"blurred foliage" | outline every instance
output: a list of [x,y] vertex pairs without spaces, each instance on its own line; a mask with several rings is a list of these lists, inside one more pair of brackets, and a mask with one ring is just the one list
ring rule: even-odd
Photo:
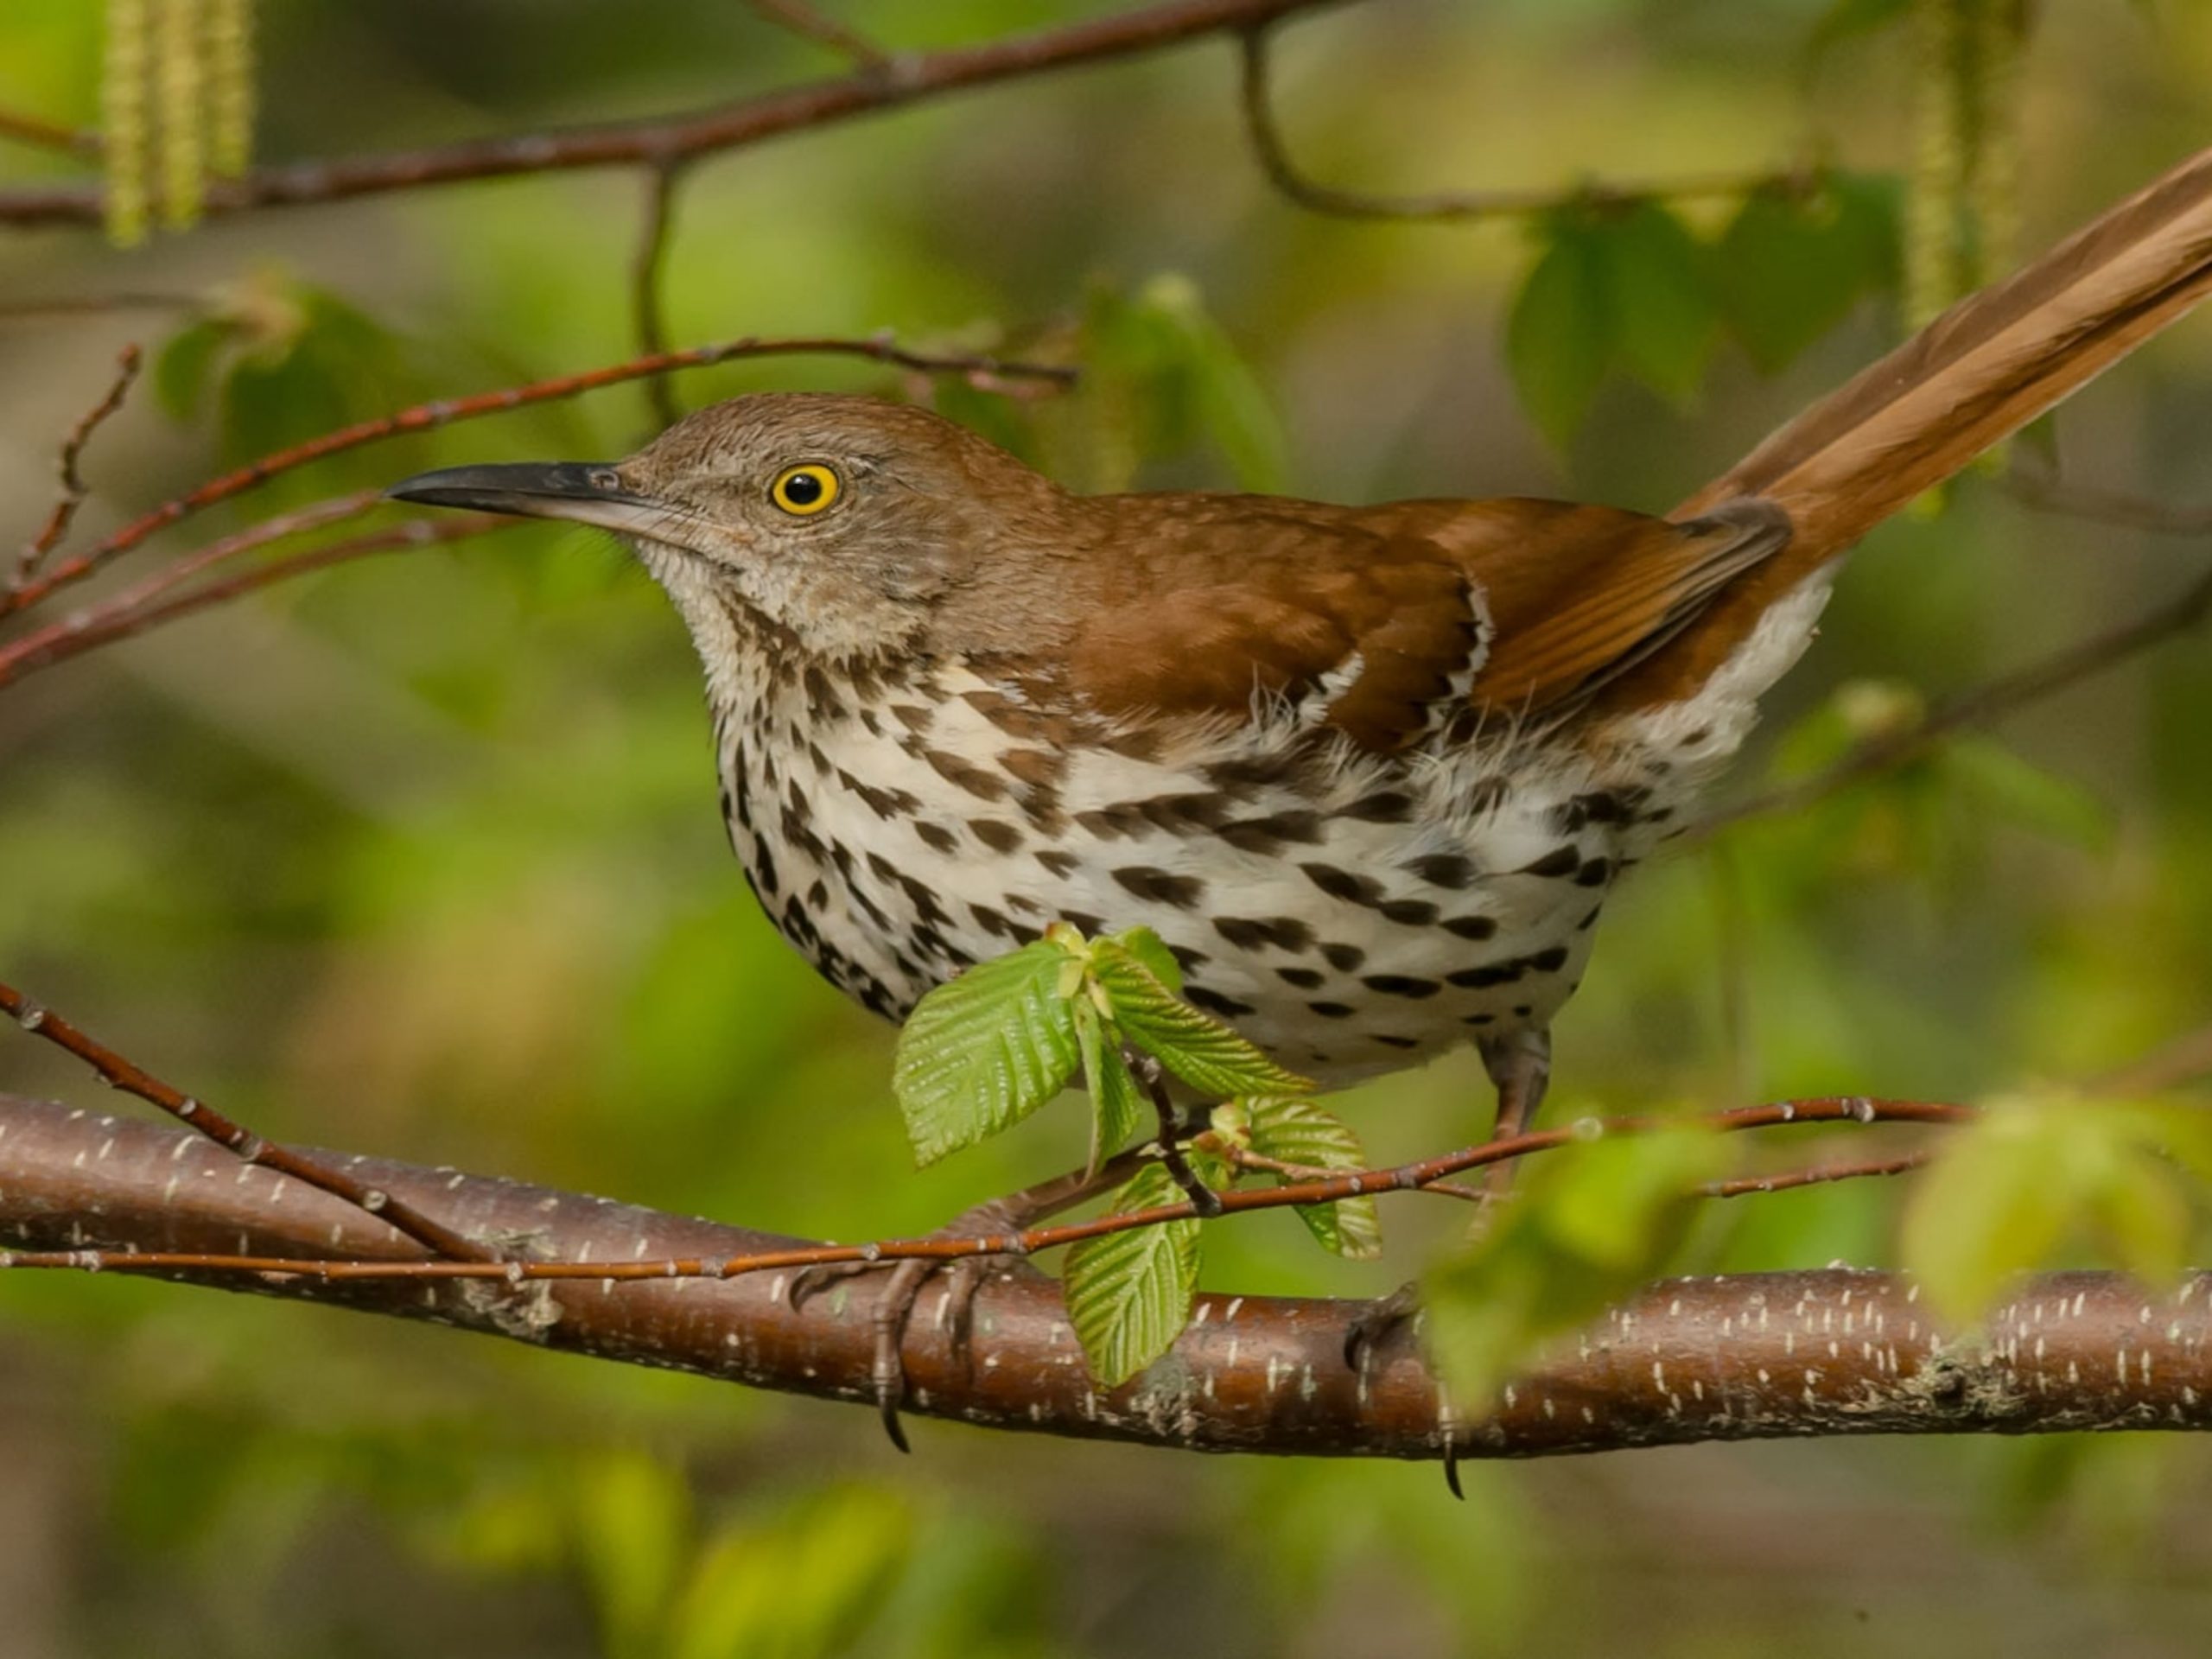
[[[1432,1470],[1200,1460],[916,1426],[918,1457],[898,1462],[857,1412],[153,1284],[0,1281],[0,1654],[1086,1654],[1194,1648],[1226,1655],[2005,1650],[2194,1655],[2212,1618],[2212,1483],[2202,1447],[2174,1440],[1734,1447],[1465,1471],[1470,1503],[1450,1504]],[[1322,499],[1548,493],[1663,508],[1892,340],[1916,199],[1924,72],[1904,0],[1386,2],[1285,30],[1279,91],[1296,153],[1332,181],[1560,186],[1559,207],[1518,227],[1340,223],[1274,199],[1238,147],[1227,51],[1216,45],[955,99],[702,165],[684,182],[664,287],[672,338],[896,328],[908,342],[1069,352],[1089,375],[1078,393],[1030,402],[822,359],[724,365],[677,384],[686,405],[757,387],[859,388],[925,397],[1077,486],[1285,487]],[[598,537],[542,529],[332,572],[53,671],[0,697],[0,963],[108,1039],[275,1135],[515,1174],[821,1236],[910,1233],[1084,1158],[1082,1114],[1049,1111],[916,1175],[890,1089],[891,1037],[806,974],[747,899],[716,820],[695,666],[664,601]],[[2212,658],[2195,639],[1785,817],[1753,820],[1642,873],[1610,907],[1596,973],[1561,1022],[1554,1121],[1828,1090],[2018,1101],[1924,1176],[1682,1208],[1703,1143],[1666,1136],[1650,1163],[1604,1141],[1553,1155],[1560,1192],[1439,1270],[1466,1379],[1666,1254],[1700,1272],[1940,1257],[1969,1303],[2031,1259],[2164,1268],[2204,1246],[2172,1102],[2083,1108],[2057,1088],[2202,1023],[2212,1003]],[[92,535],[226,465],[335,423],[624,356],[637,179],[570,174],[209,221],[124,252],[60,234],[0,239],[0,459],[23,534],[46,509],[54,446],[127,337],[162,346],[162,397],[128,410],[92,448]],[[259,12],[257,153],[279,162],[692,107],[843,67],[819,46],[709,0],[512,6],[481,0],[297,1]],[[2026,516],[1981,480],[1864,547],[1738,787],[1796,782],[1980,678],[2152,605],[2186,581],[2190,549]],[[2006,122],[1952,211],[1990,208],[1986,167],[2012,165],[2034,247],[2202,142],[2212,11],[2100,3],[2041,9]],[[2060,418],[2069,472],[2158,498],[2198,493],[2212,348],[2201,322],[2162,340]],[[297,500],[463,460],[621,454],[653,421],[634,387],[343,456],[283,486]],[[1380,1267],[1313,1250],[1300,1220],[1272,1213],[1205,1230],[1206,1282],[1243,1289],[1370,1295],[1453,1243],[1462,1211],[1402,1200]],[[101,118],[102,6],[12,0],[0,16],[0,107],[79,126]],[[1462,1142],[1481,1123],[1478,1068],[1463,1060],[1336,1101],[1383,1162]],[[839,12],[893,47],[976,40],[1079,11],[1011,0],[882,0]],[[1729,1154],[1773,1169],[1901,1148],[1904,1137],[1798,1131]],[[1716,172],[1773,181],[1741,196],[1623,202],[1604,182]],[[30,1043],[0,1045],[0,1086],[84,1098],[88,1083]],[[26,321],[8,305],[115,290],[175,300],[166,310]],[[10,146],[8,181],[82,176],[81,158]],[[201,523],[212,537],[276,504],[260,497]]]

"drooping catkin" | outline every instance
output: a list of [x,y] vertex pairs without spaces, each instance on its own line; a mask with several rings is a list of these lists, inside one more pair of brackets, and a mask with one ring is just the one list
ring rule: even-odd
[[203,100],[205,86],[200,51],[198,0],[156,0],[156,92],[162,223],[172,231],[187,228],[198,219],[204,200],[205,165]]
[[250,165],[255,109],[255,90],[251,0],[207,0],[205,29],[210,126],[208,159],[213,172],[219,177],[237,177]]
[[124,245],[143,239],[156,205],[165,228],[186,229],[201,216],[208,178],[238,176],[249,165],[254,110],[253,0],[109,0],[103,90],[107,163],[107,220],[111,238]]
[[108,235],[117,245],[131,246],[143,238],[148,226],[149,201],[148,173],[150,132],[148,81],[150,60],[147,0],[107,0],[102,89],[105,180],[105,215]]

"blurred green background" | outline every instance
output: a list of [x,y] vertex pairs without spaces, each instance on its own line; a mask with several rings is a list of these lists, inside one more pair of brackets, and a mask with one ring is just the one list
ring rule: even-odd
[[[866,1414],[334,1313],[157,1285],[0,1279],[0,1655],[726,1655],[1489,1654],[2202,1653],[2212,1623],[2212,1455],[2186,1439],[1721,1446],[1470,1471],[1465,1505],[1426,1467],[1205,1459],[915,1424],[918,1456],[899,1459]],[[885,1084],[890,1035],[812,978],[756,913],[723,842],[690,649],[659,594],[599,537],[534,530],[334,571],[44,672],[0,695],[0,971],[156,1070],[275,1135],[556,1183],[816,1236],[911,1233],[1077,1156],[1081,1113],[1058,1113],[917,1177]],[[706,162],[685,184],[665,286],[672,339],[894,329],[910,343],[1075,346],[1087,388],[1051,408],[938,395],[1074,483],[1257,484],[1329,499],[1554,493],[1662,510],[1898,335],[1893,181],[1912,164],[1916,54],[1899,6],[1807,0],[1383,0],[1295,25],[1277,53],[1286,125],[1316,175],[1390,190],[1755,169],[1815,156],[1848,168],[1874,229],[1840,278],[1836,241],[1745,291],[1726,197],[1682,206],[1692,298],[1657,318],[1632,304],[1608,355],[1578,362],[1573,327],[1507,321],[1535,264],[1590,224],[1357,224],[1301,213],[1267,188],[1240,138],[1229,42],[1017,84]],[[1905,772],[1641,872],[1613,907],[1590,984],[1560,1023],[1555,1114],[1831,1091],[1964,1099],[2119,1064],[2206,1018],[2212,973],[2212,656],[2201,636],[2161,650]],[[87,231],[0,233],[0,482],[19,537],[46,512],[56,437],[98,393],[118,345],[200,331],[93,446],[91,534],[243,457],[352,417],[620,359],[633,350],[626,283],[643,181],[599,173],[501,181],[217,220],[119,252]],[[264,0],[259,156],[327,156],[685,108],[840,70],[836,56],[724,0]],[[2032,515],[1983,474],[1870,539],[1737,779],[1740,790],[1815,766],[1902,690],[1936,697],[2158,603],[2202,567],[2191,544]],[[2085,0],[2038,10],[2012,161],[2031,250],[2208,140],[2212,7]],[[2166,501],[2205,498],[2212,321],[2180,327],[2066,410],[2055,441],[2068,476]],[[194,526],[212,537],[270,509],[452,461],[622,453],[655,427],[636,386],[360,453]],[[1897,1190],[1859,1183],[1715,1206],[1694,1248],[1709,1269],[1893,1262]],[[1459,1218],[1400,1204],[1382,1267],[1325,1259],[1280,1215],[1213,1230],[1207,1282],[1249,1290],[1373,1295],[1410,1271]],[[10,0],[0,17],[0,107],[87,125],[99,117],[100,8],[85,0]],[[1345,1107],[1379,1158],[1460,1144],[1484,1121],[1476,1067],[1464,1059],[1365,1089]],[[893,46],[950,44],[1109,9],[1010,0],[882,0],[840,15]],[[761,386],[900,389],[882,372],[824,359],[732,365],[678,380],[684,404]],[[0,1088],[90,1100],[92,1082],[29,1039],[0,1044]],[[81,162],[0,145],[0,184],[84,175]],[[55,316],[32,302],[105,291],[175,303]],[[1840,1136],[1776,1149],[1777,1163],[1868,1147]]]

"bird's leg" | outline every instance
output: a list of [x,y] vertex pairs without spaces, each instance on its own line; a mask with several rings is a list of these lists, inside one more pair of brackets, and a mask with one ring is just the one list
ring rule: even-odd
[[[1497,1109],[1490,1142],[1509,1140],[1522,1134],[1542,1100],[1548,1081],[1551,1050],[1548,1029],[1531,1027],[1482,1043],[1478,1049],[1497,1093]],[[1409,1281],[1388,1295],[1370,1302],[1353,1319],[1344,1344],[1346,1361],[1355,1370],[1362,1370],[1382,1343],[1408,1323],[1418,1309],[1418,1287]],[[1474,1224],[1478,1229],[1490,1224],[1489,1206],[1503,1197],[1511,1185],[1516,1162],[1508,1160],[1491,1166],[1484,1188],[1484,1206]]]
[[[870,1382],[887,1433],[901,1452],[910,1449],[898,1413],[906,1388],[900,1349],[914,1306],[929,1278],[942,1270],[947,1281],[942,1317],[955,1355],[966,1354],[973,1300],[988,1271],[1000,1265],[1001,1257],[979,1255],[950,1259],[907,1258],[891,1264],[842,1263],[806,1269],[796,1278],[788,1294],[794,1312],[833,1283],[865,1274],[887,1274],[869,1310],[874,1338]],[[984,1238],[1021,1232],[1102,1192],[1133,1174],[1148,1149],[1138,1148],[1106,1160],[1094,1170],[1078,1170],[973,1207],[929,1236],[935,1238]]]

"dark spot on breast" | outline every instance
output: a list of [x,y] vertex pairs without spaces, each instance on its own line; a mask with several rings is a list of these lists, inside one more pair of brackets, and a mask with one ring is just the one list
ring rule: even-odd
[[1354,904],[1372,906],[1379,900],[1382,891],[1380,883],[1372,878],[1356,874],[1330,865],[1316,862],[1306,862],[1298,867],[1314,885],[1330,896]]
[[1344,973],[1353,973],[1363,965],[1366,958],[1364,951],[1359,947],[1344,944],[1325,944],[1320,947],[1323,957],[1332,967]]
[[1382,1033],[1370,1033],[1370,1039],[1375,1043],[1395,1049],[1409,1051],[1417,1049],[1421,1046],[1417,1039],[1398,1035]]
[[1560,877],[1574,873],[1582,862],[1578,849],[1570,844],[1564,844],[1534,862],[1523,867],[1517,874],[1548,878]]
[[779,882],[775,863],[766,846],[763,844],[757,849],[753,867],[749,872],[759,893],[765,897],[774,896],[779,891]]
[[1118,868],[1109,872],[1114,880],[1138,899],[1188,910],[1195,907],[1204,894],[1204,883],[1194,877],[1177,875],[1154,867],[1135,866]]
[[938,853],[950,855],[958,851],[959,841],[954,834],[939,824],[923,819],[912,820],[915,833],[928,846]]
[[932,749],[925,751],[922,758],[944,779],[965,791],[986,801],[1002,798],[1008,791],[1004,778],[958,755],[945,751]]
[[1574,879],[1577,885],[1586,887],[1604,887],[1611,877],[1612,866],[1609,859],[1600,856],[1592,858],[1584,862],[1577,872]]
[[970,903],[968,908],[980,927],[991,935],[1012,940],[1021,940],[1027,931],[1003,913],[986,905]]
[[918,735],[925,734],[933,723],[935,713],[929,708],[910,704],[895,704],[891,706],[889,712],[912,732]]
[[829,896],[827,886],[823,880],[817,879],[810,887],[806,896],[806,902],[810,908],[818,912],[827,907]]
[[1420,879],[1431,884],[1456,890],[1464,889],[1476,879],[1477,870],[1471,861],[1460,854],[1437,854],[1412,860],[1406,867]]
[[995,756],[997,763],[1009,776],[1033,789],[1050,789],[1057,786],[1064,772],[1065,760],[1058,752],[1044,749],[1007,749]]
[[1166,946],[1170,954],[1186,974],[1211,960],[1205,953],[1189,947],[1170,944]]
[[1414,804],[1413,797],[1402,791],[1381,791],[1362,797],[1342,810],[1342,816],[1369,822],[1383,823],[1404,823],[1411,818]]
[[1436,995],[1443,988],[1436,980],[1407,976],[1382,974],[1365,976],[1361,982],[1366,988],[1382,995],[1420,1000]]
[[1601,906],[1594,906],[1576,923],[1575,931],[1586,931],[1593,925],[1601,912]]
[[995,820],[977,818],[968,820],[968,828],[987,848],[1001,854],[1010,854],[1020,848],[1022,833],[1016,826]]
[[1183,992],[1184,999],[1194,1006],[1225,1018],[1233,1018],[1249,1014],[1254,1011],[1251,1006],[1200,986],[1186,986]]
[[1315,811],[1300,810],[1278,813],[1264,817],[1237,820],[1219,825],[1221,838],[1242,850],[1264,855],[1277,853],[1286,843],[1317,844],[1322,840],[1321,817]]
[[1241,949],[1253,951],[1267,945],[1294,951],[1305,950],[1312,943],[1312,931],[1306,925],[1294,918],[1256,919],[1225,917],[1213,918],[1212,926],[1224,939]]
[[1519,961],[1509,962],[1455,971],[1446,976],[1446,982],[1460,988],[1485,988],[1516,982],[1522,976],[1525,969]]
[[1325,976],[1318,970],[1301,968],[1280,968],[1274,970],[1278,977],[1295,988],[1308,989],[1319,988],[1325,982]]
[[1351,1016],[1356,1011],[1352,1007],[1336,1001],[1309,1001],[1306,1006],[1313,1013],[1324,1018],[1338,1019]]
[[910,815],[919,809],[921,803],[918,798],[902,790],[879,788],[864,783],[841,768],[836,774],[839,783],[846,789],[858,797],[880,819],[888,820],[895,817]]
[[1105,924],[1103,918],[1087,912],[1071,909],[1061,911],[1059,918],[1065,921],[1087,936],[1096,936],[1105,931]]
[[1444,930],[1456,937],[1477,941],[1486,940],[1494,937],[1499,929],[1495,918],[1479,914],[1447,918],[1440,924]]
[[1422,927],[1434,925],[1440,914],[1438,906],[1429,902],[1418,900],[1391,900],[1380,905],[1381,914],[1388,920],[1408,926]]
[[1491,1013],[1480,1013],[1463,1016],[1462,1024],[1477,1027],[1488,1026],[1494,1023],[1497,1016]]
[[1526,959],[1528,966],[1541,973],[1557,973],[1565,964],[1570,953],[1566,946],[1554,946],[1532,955]]
[[1079,868],[1081,861],[1077,855],[1063,851],[1046,849],[1037,850],[1033,855],[1037,861],[1053,875],[1065,879]]

